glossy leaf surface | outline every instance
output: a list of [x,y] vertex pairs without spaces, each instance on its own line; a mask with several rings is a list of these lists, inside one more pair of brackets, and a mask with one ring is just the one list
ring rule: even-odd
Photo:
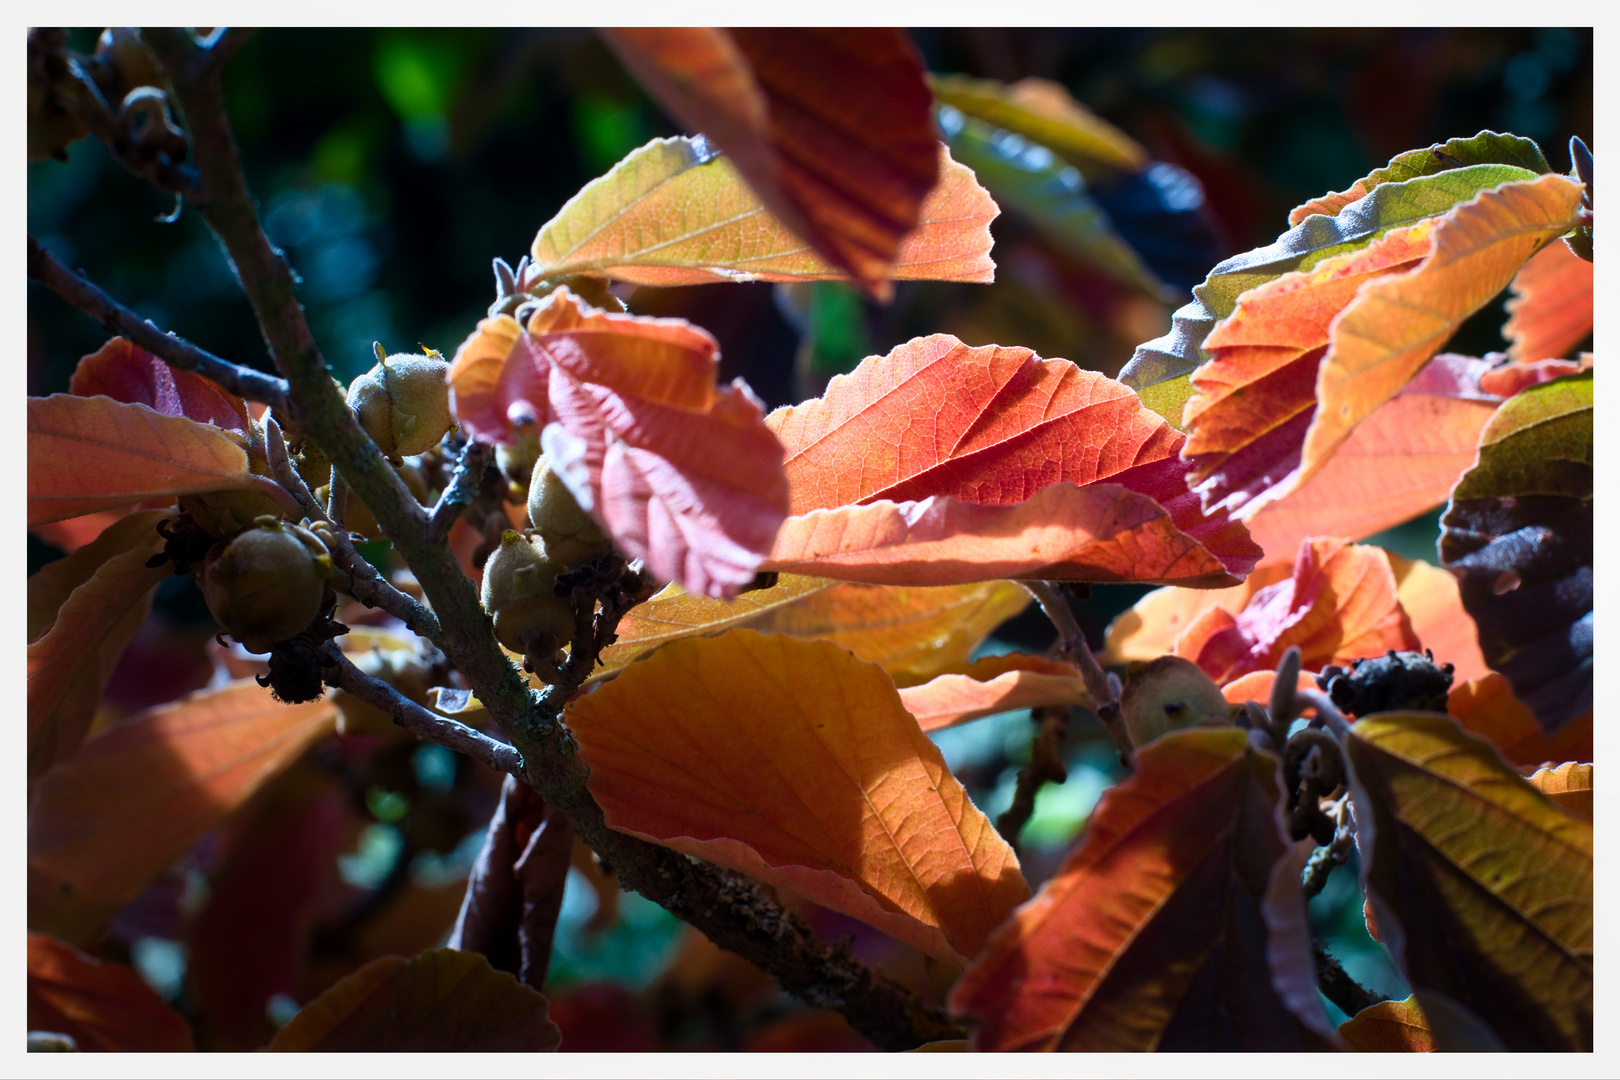
[[1484,659],[1512,683],[1515,695],[1532,709],[1549,735],[1592,706],[1593,564],[1593,385],[1590,371],[1532,387],[1504,404],[1481,434],[1478,463],[1459,480],[1443,519],[1439,553],[1449,569],[1462,574],[1461,602],[1478,625]]
[[1510,317],[1502,330],[1509,343],[1508,356],[1517,363],[1563,357],[1592,332],[1594,315],[1594,264],[1572,253],[1566,245],[1554,243],[1542,249],[1525,263],[1512,282],[1512,296],[1505,305]]
[[[583,188],[540,230],[531,248],[535,277],[594,274],[644,285],[670,286],[725,281],[803,281],[848,279],[768,211],[728,158],[697,139],[658,139],[632,152],[609,173]],[[971,169],[956,163],[942,147],[939,179],[921,206],[918,226],[902,240],[889,274],[894,280],[993,281],[989,225],[999,212],[989,193],[977,182]]]
[[1339,1026],[1339,1034],[1354,1050],[1362,1052],[1401,1052],[1424,1053],[1435,1051],[1434,1040],[1422,1011],[1414,997],[1401,1000],[1386,1000],[1367,1007]]
[[[1279,815],[1281,796],[1275,759],[1252,749],[1242,731],[1227,729],[1174,732],[1138,750],[1135,775],[1108,791],[1092,814],[1080,845],[1036,896],[999,929],[950,994],[951,1011],[977,1019],[971,1042],[976,1050],[1104,1050],[1108,1051],[1318,1048],[1319,1042],[1284,1005],[1267,952],[1308,958],[1309,941],[1294,942],[1292,950],[1268,939],[1280,931],[1264,908],[1276,867],[1293,868]],[[1290,933],[1304,934],[1303,905],[1295,890],[1292,903],[1302,910]]]
[[918,224],[920,206],[938,178],[936,141],[930,114],[931,101],[919,58],[901,29],[794,29],[620,28],[606,33],[607,40],[658,101],[692,132],[702,132],[731,156],[737,168],[776,217],[875,297],[886,300],[893,292],[887,278],[903,237]]
[[178,1052],[194,1050],[191,1032],[184,1019],[152,990],[131,967],[90,957],[49,935],[30,931],[27,936],[27,1029],[57,1032],[73,1037],[81,1052]]
[[557,1050],[562,1034],[547,1014],[547,999],[509,974],[494,970],[482,954],[441,948],[409,958],[386,956],[362,967],[301,1009],[265,1049],[276,1052],[540,1052]]
[[71,378],[69,393],[80,396],[105,395],[123,403],[143,404],[164,415],[181,416],[247,435],[250,425],[246,404],[211,380],[193,372],[175,368],[123,338],[114,337],[95,353],[81,359]]
[[28,522],[32,525],[123,506],[149,498],[260,486],[263,481],[249,472],[247,456],[238,438],[212,425],[177,416],[167,416],[141,404],[125,404],[108,398],[59,394],[28,400]]
[[880,500],[914,503],[935,495],[988,505],[1020,504],[1051,484],[1116,483],[1156,501],[1168,511],[1173,525],[1206,548],[1234,577],[1247,573],[1258,554],[1241,527],[1219,515],[1204,516],[1186,486],[1185,465],[1178,456],[1184,438],[1119,383],[1060,360],[1041,360],[1026,348],[968,347],[949,335],[936,335],[899,345],[886,356],[867,358],[852,374],[833,378],[822,398],[773,412],[767,422],[785,446],[792,513]]
[[904,709],[888,675],[831,644],[735,630],[719,637],[675,641],[568,708],[568,722],[592,771],[589,784],[610,826],[738,870],[857,918],[940,959],[961,965],[1028,893],[1015,856],[945,767],[939,752]]
[[99,925],[100,919],[130,900],[192,844],[320,738],[334,731],[337,709],[327,700],[291,706],[274,701],[266,689],[247,679],[146,712],[88,740],[76,755],[35,782],[29,804],[30,923],[75,941]]
[[900,690],[901,702],[925,732],[942,729],[998,713],[1042,705],[1061,704],[1093,706],[1078,669],[1071,664],[1034,655],[1017,653],[983,657],[962,671],[940,675],[926,683]]
[[1462,731],[1449,716],[1387,713],[1359,720],[1345,744],[1357,810],[1358,848],[1380,935],[1414,991],[1438,991],[1475,1015],[1510,1049],[1590,1050],[1592,1043],[1593,834],[1591,826],[1558,811],[1546,797],[1508,768],[1491,745]]

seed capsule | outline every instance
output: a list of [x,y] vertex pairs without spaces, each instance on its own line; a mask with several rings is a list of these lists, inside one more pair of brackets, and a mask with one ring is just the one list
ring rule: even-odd
[[358,412],[362,425],[383,452],[392,458],[423,453],[438,443],[450,429],[449,387],[446,377],[450,365],[442,359],[423,355],[399,354],[385,356],[379,343],[376,348],[380,363],[353,381],[348,392],[348,403]]
[[523,654],[530,661],[548,662],[570,636],[576,620],[570,601],[555,594],[556,575],[567,568],[551,557],[544,542],[538,537],[528,537],[507,529],[497,550],[491,554],[485,565],[481,600],[485,611],[492,616],[497,639],[507,648]]
[[529,489],[528,509],[532,526],[545,543],[546,551],[570,570],[603,555],[611,549],[611,540],[597,522],[581,508],[571,492],[551,467],[548,459],[542,455],[536,463]]
[[268,653],[275,644],[293,637],[307,628],[322,608],[333,568],[326,546],[310,530],[265,517],[230,542],[218,544],[207,560],[202,576],[203,594],[209,610],[226,631],[252,653]]

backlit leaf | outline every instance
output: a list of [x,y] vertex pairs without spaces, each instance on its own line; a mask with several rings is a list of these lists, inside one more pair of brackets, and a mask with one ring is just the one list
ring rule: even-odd
[[1505,399],[1513,396],[1532,386],[1589,369],[1592,365],[1592,353],[1583,353],[1579,360],[1573,361],[1553,358],[1519,363],[1505,363],[1486,372],[1479,378],[1480,388],[1486,392]]
[[1548,797],[1551,802],[1561,810],[1590,824],[1593,820],[1593,765],[1589,763],[1567,762],[1559,766],[1540,769],[1528,778],[1529,783]]
[[1455,138],[1430,147],[1404,152],[1342,192],[1334,192],[1303,204],[1289,213],[1289,225],[1297,225],[1312,214],[1335,215],[1346,206],[1357,201],[1379,185],[1440,173],[1462,166],[1489,164],[1512,165],[1536,174],[1549,172],[1550,168],[1538,146],[1530,139],[1483,130],[1471,138]]
[[1169,333],[1139,346],[1120,374],[1120,380],[1137,391],[1188,374],[1209,358],[1199,347],[1216,322],[1232,314],[1240,294],[1292,271],[1308,271],[1318,263],[1361,246],[1390,230],[1444,213],[1487,189],[1509,181],[1532,180],[1536,172],[1511,165],[1482,164],[1380,185],[1366,197],[1344,207],[1333,217],[1310,215],[1270,244],[1227,259],[1211,270],[1203,283],[1193,288],[1194,300],[1174,313]]
[[1489,672],[1479,648],[1474,622],[1462,608],[1457,579],[1444,569],[1420,560],[1408,560],[1385,550],[1397,584],[1397,597],[1411,624],[1420,646],[1432,653],[1436,662],[1452,664],[1454,684],[1485,677]]
[[1589,710],[1549,737],[1543,733],[1530,710],[1515,698],[1506,679],[1494,672],[1483,678],[1454,685],[1448,697],[1448,711],[1464,729],[1493,743],[1509,763],[1521,769],[1533,769],[1541,764],[1567,761],[1590,761],[1593,757],[1593,712]]
[[167,416],[141,404],[126,404],[107,398],[60,394],[28,399],[28,520],[30,525],[69,518],[156,497],[263,486],[266,481],[251,474],[240,438],[211,425],[176,416]]
[[291,706],[274,701],[267,690],[247,678],[144,713],[86,741],[78,753],[34,782],[29,808],[30,925],[79,941],[107,915],[133,898],[200,837],[335,726],[336,709],[326,700]]
[[483,319],[458,349],[447,375],[450,386],[452,409],[458,420],[476,437],[489,442],[511,443],[513,426],[523,422],[543,423],[548,414],[548,375],[543,358],[535,357],[531,340],[516,319],[506,314]]
[[1364,1052],[1406,1052],[1425,1053],[1435,1051],[1434,1041],[1422,1011],[1414,997],[1409,997],[1400,1001],[1386,1000],[1367,1007],[1339,1026],[1339,1033],[1353,1050]]
[[918,224],[920,205],[939,177],[936,143],[921,63],[903,30],[878,28],[798,29],[618,28],[604,36],[656,99],[691,131],[704,133],[725,152],[771,212],[833,265],[845,271],[875,297],[886,300],[893,292],[887,278],[903,237]]
[[1509,342],[1509,358],[1518,362],[1563,357],[1593,331],[1593,263],[1573,254],[1565,244],[1550,244],[1527,261],[1512,282],[1513,295],[1505,304],[1510,316],[1502,332]]
[[1410,383],[1362,422],[1316,475],[1288,495],[1265,506],[1245,521],[1254,540],[1266,553],[1260,565],[1289,560],[1301,540],[1312,535],[1332,535],[1358,541],[1444,503],[1458,476],[1472,464],[1479,433],[1500,402],[1480,385],[1484,361],[1444,353],[1434,358]]
[[[833,378],[823,397],[773,412],[767,422],[785,446],[792,513],[884,500],[902,504],[945,495],[963,502],[1002,506],[1025,502],[1043,488],[1066,481],[1081,486],[1101,482],[1116,483],[1159,502],[1176,528],[1198,542],[1236,578],[1248,572],[1258,554],[1240,526],[1221,515],[1204,516],[1185,482],[1186,466],[1178,457],[1184,437],[1151,411],[1125,386],[1061,360],[1042,360],[1026,348],[968,347],[949,335],[936,335],[899,345],[886,356],[868,358],[851,374]],[[896,442],[894,431],[909,436]]]
[[121,402],[143,404],[167,416],[181,416],[245,434],[251,429],[246,404],[211,380],[193,372],[175,368],[123,338],[111,338],[99,351],[81,359],[70,380],[70,393],[80,396],[104,395]]
[[904,709],[887,673],[831,644],[735,629],[717,638],[676,640],[569,707],[568,722],[592,771],[589,784],[611,827],[738,870],[850,915],[949,963],[962,964],[1028,893],[1015,856],[948,771],[937,749]]
[[[1298,873],[1281,818],[1282,795],[1275,758],[1252,749],[1243,731],[1198,729],[1168,734],[1137,751],[1135,774],[1106,793],[1090,817],[1081,843],[1039,893],[996,932],[950,993],[951,1010],[978,1020],[971,1039],[975,1050],[1240,1050],[1319,1049],[1322,1042],[1284,1005],[1284,986],[1311,979],[1303,906],[1296,887],[1290,889],[1297,919],[1280,918],[1282,891],[1268,912],[1267,896],[1276,873]],[[1325,1017],[1316,1015],[1303,1022],[1325,1031]]]
[[162,510],[133,514],[109,526],[97,540],[64,559],[48,564],[28,580],[27,720],[29,776],[38,776],[55,762],[72,755],[85,736],[107,680],[124,649],[144,621],[152,590],[172,571],[167,564],[151,569],[145,562],[166,543],[154,526],[169,515]]
[[1425,713],[1385,713],[1357,721],[1344,745],[1351,770],[1364,883],[1369,893],[1381,938],[1415,992],[1437,991],[1475,1015],[1511,1050],[1591,1050],[1593,1035],[1592,934],[1593,828],[1557,810],[1540,792],[1509,769],[1491,745],[1462,731],[1450,717]]
[[49,935],[30,931],[27,936],[27,1029],[57,1032],[71,1036],[82,1052],[194,1051],[191,1033],[184,1019],[161,999],[131,967],[90,957]]
[[1011,84],[959,75],[929,75],[928,80],[936,101],[1046,147],[1086,173],[1100,165],[1105,170],[1138,171],[1149,165],[1149,154],[1132,138],[1078,103],[1059,82],[1030,77]]
[[1193,589],[1170,587],[1154,590],[1116,618],[1106,630],[1103,662],[1116,665],[1132,661],[1149,661],[1174,652],[1176,640],[1209,610],[1219,607],[1233,614],[1243,610],[1258,590],[1290,578],[1293,565],[1273,563],[1253,572],[1241,584],[1223,589]]
[[557,1050],[562,1034],[547,1014],[547,998],[505,972],[494,970],[482,954],[440,948],[408,959],[392,955],[371,962],[302,1008],[265,1048],[273,1052],[540,1052]]
[[1538,249],[1574,227],[1583,185],[1555,173],[1530,181],[1510,183],[1486,191],[1441,217],[1432,232],[1433,251],[1415,269],[1366,284],[1333,324],[1332,343],[1318,373],[1316,396],[1320,406],[1306,435],[1300,468],[1301,480],[1314,474],[1360,421],[1401,389],[1469,316],[1494,298]]
[[1461,574],[1461,602],[1477,624],[1484,660],[1509,680],[1518,699],[1530,707],[1549,734],[1592,706],[1593,562],[1593,388],[1591,371],[1531,387],[1505,403],[1481,433],[1478,463],[1459,480],[1441,524],[1440,554],[1448,569]]
[[[725,281],[778,281],[847,280],[847,276],[824,259],[769,212],[729,159],[696,139],[658,139],[631,153],[607,174],[583,188],[539,232],[532,247],[534,276],[593,274],[645,285],[670,286]],[[918,226],[901,241],[890,278],[988,282],[994,275],[989,224],[999,212],[988,192],[941,146],[939,179],[922,204]]]
[[1079,671],[1072,664],[1029,654],[1006,654],[981,658],[962,672],[943,674],[924,684],[900,690],[902,705],[916,718],[923,732],[937,730],[998,713],[1041,705],[1062,704],[1093,706]]

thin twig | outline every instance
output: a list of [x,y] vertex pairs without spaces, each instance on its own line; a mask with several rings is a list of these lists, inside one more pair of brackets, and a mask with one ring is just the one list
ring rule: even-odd
[[1294,694],[1299,702],[1314,707],[1317,713],[1317,719],[1325,723],[1338,738],[1342,739],[1349,734],[1350,723],[1325,693],[1312,689],[1297,689]]
[[1270,700],[1270,732],[1276,746],[1281,747],[1285,744],[1289,728],[1297,714],[1296,691],[1302,656],[1298,645],[1292,645],[1286,650],[1277,667]]
[[329,480],[329,495],[327,513],[332,523],[341,530],[345,528],[349,495],[348,485],[336,465],[331,468]]
[[285,380],[221,359],[172,334],[167,334],[129,309],[119,304],[89,280],[67,268],[30,235],[28,239],[28,274],[57,293],[75,307],[98,320],[109,333],[120,335],[175,367],[201,374],[237,396],[267,404],[279,411],[286,410],[287,386]]
[[1366,1008],[1385,1000],[1390,1000],[1388,996],[1366,989],[1349,976],[1320,939],[1312,940],[1318,984],[1323,994],[1348,1016],[1353,1017]]
[[1098,717],[1114,741],[1121,764],[1127,769],[1133,769],[1132,746],[1119,710],[1119,682],[1103,670],[1092,653],[1082,630],[1058,584],[1050,581],[1023,581],[1022,585],[1033,595],[1059,632],[1058,651],[1063,658],[1075,664],[1079,670]]
[[325,674],[328,683],[393,716],[397,723],[423,738],[480,761],[491,769],[522,778],[523,757],[515,748],[449,718],[438,715],[406,698],[384,681],[364,673],[349,660],[335,644],[328,643],[325,651],[330,662]]
[[463,448],[449,483],[430,513],[425,532],[425,542],[432,544],[444,542],[457,519],[477,495],[485,469],[493,457],[492,448],[487,444],[470,438]]
[[241,47],[254,32],[254,28],[240,27],[215,28],[205,40],[201,42],[192,62],[192,69],[188,74],[192,81],[201,81],[230,61]]
[[1014,798],[1008,809],[996,818],[996,830],[1017,853],[1021,830],[1032,816],[1038,791],[1046,782],[1062,784],[1068,776],[1060,745],[1067,734],[1069,711],[1068,705],[1050,705],[1033,708],[1031,718],[1038,726],[1031,744],[1031,757],[1029,765],[1017,774]]
[[1329,844],[1318,847],[1312,853],[1302,874],[1302,891],[1307,902],[1322,891],[1330,874],[1335,867],[1344,864],[1354,846],[1354,830],[1350,812],[1349,795],[1340,798],[1334,809],[1336,828],[1334,838]]

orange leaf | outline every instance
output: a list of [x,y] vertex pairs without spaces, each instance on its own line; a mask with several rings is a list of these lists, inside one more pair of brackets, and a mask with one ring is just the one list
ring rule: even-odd
[[960,965],[1029,892],[1013,854],[950,774],[937,749],[904,709],[889,677],[877,665],[861,662],[834,645],[734,629],[720,637],[674,641],[587,696],[570,703],[567,720],[591,769],[589,785],[611,827],[735,869],[857,918],[942,960]]
[[1538,770],[1528,778],[1529,783],[1545,794],[1554,805],[1565,812],[1589,823],[1593,823],[1593,765],[1589,763],[1567,762],[1561,765]]
[[[1277,674],[1274,669],[1251,672],[1221,686],[1222,696],[1231,704],[1241,704],[1251,701],[1264,705],[1269,703]],[[1297,677],[1296,690],[1319,690],[1315,676],[1303,671]],[[1308,706],[1302,715],[1314,715],[1315,709]]]
[[1223,589],[1161,588],[1145,596],[1111,623],[1106,631],[1104,662],[1116,665],[1132,661],[1149,661],[1174,652],[1177,639],[1207,611],[1218,608],[1233,613],[1241,611],[1260,589],[1289,578],[1292,566],[1273,564],[1252,572],[1242,584]]
[[1360,1011],[1351,1019],[1340,1025],[1338,1031],[1353,1050],[1365,1052],[1407,1052],[1426,1053],[1435,1051],[1434,1040],[1422,1011],[1414,997],[1398,1001],[1390,1000],[1379,1002]]
[[1583,339],[1592,333],[1594,313],[1594,264],[1574,254],[1565,244],[1553,243],[1542,249],[1524,263],[1512,283],[1513,296],[1505,304],[1510,317],[1502,330],[1509,343],[1508,355],[1516,363],[1563,357]]
[[738,169],[774,215],[879,300],[893,294],[887,279],[903,237],[918,224],[920,206],[938,178],[937,142],[922,65],[902,29],[790,29],[622,28],[605,32],[608,41],[659,102],[690,130],[703,132],[732,157]]
[[900,504],[944,495],[969,504],[1004,505],[1026,502],[1043,488],[1066,481],[1082,487],[1099,482],[1118,484],[1158,502],[1169,514],[1171,524],[1204,547],[1234,576],[1246,574],[1258,554],[1241,527],[1220,514],[1205,516],[1185,484],[1186,466],[1178,457],[1184,438],[1125,386],[1063,360],[1042,360],[1027,348],[969,347],[946,334],[899,345],[886,356],[867,358],[852,374],[834,377],[822,398],[773,412],[767,422],[785,446],[792,514],[886,499]]
[[27,1029],[56,1032],[72,1036],[80,1051],[171,1052],[195,1050],[191,1033],[184,1019],[169,1006],[128,966],[95,959],[50,936],[30,931],[27,936]]
[[899,691],[903,706],[916,718],[923,732],[938,730],[999,713],[1048,704],[1093,705],[1077,668],[1067,663],[1029,654],[1007,654],[982,658],[964,672],[943,674],[924,684]]
[[[607,174],[587,185],[541,228],[531,248],[530,279],[588,273],[643,285],[672,286],[728,281],[849,280],[770,213],[743,180],[732,161],[698,139],[657,139],[632,152]],[[921,206],[919,225],[903,239],[889,276],[895,280],[993,281],[989,224],[1000,210],[972,173],[940,146],[940,178]]]
[[1543,734],[1529,709],[1515,698],[1506,679],[1494,672],[1482,678],[1454,685],[1449,695],[1447,710],[1466,730],[1493,743],[1508,762],[1522,769],[1564,761],[1590,761],[1593,756],[1593,715],[1590,710],[1561,729],[1550,738]]
[[95,930],[102,918],[135,897],[157,875],[217,823],[335,726],[336,709],[326,700],[291,706],[275,702],[267,691],[248,678],[151,710],[86,741],[76,756],[58,765],[34,784],[29,807],[30,922],[74,941]]
[[495,970],[482,954],[442,948],[409,959],[392,955],[371,962],[337,984],[299,1011],[265,1049],[277,1052],[541,1052],[557,1050],[562,1034],[547,1014],[547,998],[507,973]]
[[1151,499],[1112,483],[1080,488],[1062,482],[1042,489],[1025,502],[1007,506],[985,505],[936,496],[913,503],[878,502],[813,511],[784,521],[766,567],[877,584],[918,585],[955,584],[1000,577],[1097,582],[1178,582],[1224,584],[1232,579],[1218,560],[1174,525],[1163,508]]
[[1301,481],[1313,475],[1361,421],[1408,382],[1466,318],[1496,296],[1541,246],[1575,227],[1583,185],[1564,176],[1550,173],[1531,181],[1511,182],[1483,192],[1439,218],[1433,233],[1433,251],[1414,269],[1367,284],[1333,324],[1332,344],[1318,374],[1316,398],[1320,406],[1306,436],[1299,471]]
[[1261,566],[1287,561],[1307,535],[1330,535],[1358,541],[1444,503],[1457,478],[1473,464],[1480,432],[1499,404],[1482,386],[1484,361],[1445,354],[1437,357],[1410,383],[1363,421],[1315,476],[1288,495],[1265,506],[1245,521],[1255,542],[1265,551]]
[[1480,388],[1486,392],[1506,399],[1514,396],[1523,390],[1554,379],[1588,370],[1592,365],[1592,353],[1582,353],[1578,361],[1547,359],[1517,363],[1506,363],[1487,372],[1480,377]]
[[1474,621],[1462,606],[1458,582],[1450,572],[1426,562],[1409,560],[1385,551],[1397,583],[1397,597],[1408,618],[1421,648],[1429,650],[1437,663],[1450,663],[1453,667],[1454,684],[1482,678],[1490,673],[1479,646]]
[[478,438],[492,442],[510,442],[511,428],[523,419],[537,424],[547,417],[547,372],[535,368],[539,362],[530,351],[532,341],[513,317],[504,314],[481,320],[472,334],[459,346],[447,375],[454,415]]
[[184,417],[166,416],[142,404],[126,404],[107,398],[58,394],[43,398],[28,398],[28,520],[30,525],[69,518],[154,497],[259,487],[268,482],[251,474],[240,437]]
[[246,403],[211,380],[194,372],[173,368],[159,358],[119,336],[109,340],[97,353],[82,357],[70,380],[70,393],[79,396],[105,395],[121,402],[144,404],[165,415],[180,416],[246,434],[251,429]]
[[1081,844],[1035,897],[999,928],[950,993],[951,1010],[978,1019],[971,1041],[976,1050],[1103,1050],[1317,1049],[1322,1044],[1300,1022],[1326,1033],[1325,1015],[1296,1019],[1285,1002],[1298,980],[1311,981],[1303,905],[1297,888],[1272,890],[1277,875],[1299,872],[1281,818],[1282,796],[1275,757],[1254,750],[1241,730],[1229,729],[1174,731],[1138,749],[1135,774],[1106,793],[1091,815]]
[[146,511],[114,522],[95,541],[63,559],[45,566],[28,580],[27,720],[29,776],[38,776],[55,762],[71,756],[84,738],[107,680],[124,649],[144,622],[152,591],[170,572],[170,566],[148,567],[145,563],[166,543],[154,526],[168,515],[163,511]]

